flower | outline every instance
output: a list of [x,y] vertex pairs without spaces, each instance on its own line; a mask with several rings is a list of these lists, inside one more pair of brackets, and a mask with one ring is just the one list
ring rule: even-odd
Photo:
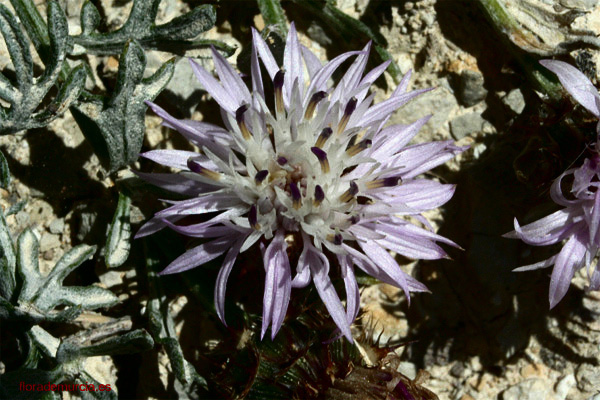
[[[536,246],[552,245],[567,240],[559,253],[543,261],[515,269],[515,271],[527,271],[554,266],[551,277],[549,296],[550,308],[554,307],[565,295],[576,270],[588,265],[589,290],[598,290],[600,286],[600,273],[597,267],[590,273],[591,260],[597,255],[600,245],[600,163],[600,156],[597,152],[600,147],[596,143],[594,156],[585,159],[581,167],[567,170],[552,183],[551,190],[551,200],[565,208],[530,224],[520,227],[516,218],[514,222],[515,230],[503,236],[510,238],[519,238],[528,244]],[[539,62],[557,75],[564,88],[583,106],[596,116],[600,118],[600,95],[590,81],[577,69],[564,62],[551,60],[543,60]],[[569,198],[563,194],[562,183],[564,178],[569,175],[573,175]]]
[[[400,287],[407,294],[428,289],[403,271],[387,250],[412,258],[437,259],[447,255],[437,242],[455,245],[451,241],[405,220],[400,216],[415,216],[426,222],[420,213],[446,203],[453,196],[454,186],[420,178],[421,174],[449,160],[464,149],[448,141],[406,146],[428,119],[422,118],[412,124],[383,127],[393,112],[425,90],[406,92],[410,75],[406,76],[389,99],[373,106],[374,94],[369,94],[370,85],[385,71],[390,62],[385,62],[363,76],[371,44],[362,50],[344,53],[323,66],[312,52],[300,44],[293,23],[287,37],[282,70],[278,66],[264,40],[253,29],[253,46],[251,56],[251,92],[237,72],[213,48],[213,59],[220,82],[191,60],[191,65],[199,81],[220,105],[225,129],[207,123],[175,119],[155,104],[148,104],[163,119],[165,125],[175,129],[202,149],[202,153],[171,150],[148,151],[141,156],[181,171],[174,174],[139,174],[158,186],[192,197],[159,212],[143,226],[137,236],[147,235],[167,226],[182,234],[211,240],[189,250],[166,267],[162,274],[176,273],[193,268],[225,254],[215,289],[215,304],[218,316],[225,324],[224,303],[227,280],[238,254],[259,242],[266,272],[261,338],[270,325],[273,338],[284,320],[292,288],[303,288],[312,281],[331,316],[345,337],[352,342],[350,327],[359,310],[359,292],[354,273],[354,265],[382,281]],[[345,309],[331,281],[332,259],[337,261],[346,292]],[[274,86],[274,110],[268,108],[259,62],[260,58]],[[177,225],[185,216],[221,212],[210,220],[192,225]],[[328,83],[333,73],[350,57],[356,57],[338,84],[332,87]],[[289,260],[288,246],[303,248],[297,260]]]

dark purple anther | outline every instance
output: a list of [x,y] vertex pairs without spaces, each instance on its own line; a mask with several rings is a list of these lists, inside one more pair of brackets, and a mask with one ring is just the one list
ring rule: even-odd
[[292,198],[294,202],[299,201],[301,198],[301,194],[296,183],[295,182],[291,182],[289,186],[290,186],[290,190]]
[[284,71],[280,70],[275,74],[273,81],[274,86],[275,90],[279,90],[283,87],[284,81]]
[[383,186],[388,187],[396,186],[401,179],[400,177],[389,177],[383,179]]
[[285,165],[288,161],[286,157],[281,156],[277,158],[277,163],[281,166]]
[[249,106],[246,104],[241,105],[236,111],[236,120],[238,124],[239,124],[244,121],[244,113],[248,110]]
[[318,147],[311,147],[311,150],[316,157],[317,157],[319,161],[323,161],[327,160],[327,153],[320,148]]
[[198,164],[193,158],[189,158],[187,161],[187,166],[192,172],[199,173],[203,170],[203,167]]
[[349,102],[348,102],[344,111],[344,115],[347,116],[349,116],[355,111],[357,103],[357,99],[354,97],[352,97]]
[[334,237],[333,243],[338,246],[342,244],[343,240],[342,235],[338,233],[339,234],[335,234]]
[[353,225],[359,222],[360,220],[360,216],[358,215],[353,215],[349,220],[352,225],[353,223]]
[[353,181],[350,181],[349,187],[350,186],[348,191],[350,195],[354,196],[358,193],[359,189],[357,184]]
[[257,225],[258,227],[258,223],[257,210],[256,205],[252,205],[250,208],[248,215],[248,219],[250,226],[256,229]]
[[325,198],[325,194],[321,186],[320,185],[316,185],[314,194],[315,200],[317,203],[321,203],[324,199]]
[[258,171],[255,176],[255,182],[258,184],[262,182],[266,178],[269,173],[269,171],[267,170],[260,170],[262,171]]

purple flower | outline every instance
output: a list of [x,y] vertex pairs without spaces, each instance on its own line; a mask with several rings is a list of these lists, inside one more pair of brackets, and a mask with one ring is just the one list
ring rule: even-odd
[[[519,238],[529,245],[544,246],[566,241],[560,252],[544,261],[515,269],[515,271],[526,271],[554,266],[551,278],[549,296],[550,308],[554,307],[566,294],[575,271],[587,265],[590,282],[587,290],[598,290],[600,286],[600,273],[596,266],[591,273],[590,268],[592,260],[597,254],[600,244],[600,190],[600,156],[596,153],[593,157],[585,159],[581,167],[567,170],[555,180],[551,188],[551,196],[554,202],[565,208],[530,224],[521,227],[515,218],[515,230],[504,237]],[[582,105],[595,115],[600,118],[600,95],[590,81],[577,69],[561,61],[543,60],[539,62],[555,73],[566,90]],[[562,182],[567,175],[574,175],[569,196],[564,196]],[[596,143],[596,152],[600,148]]]
[[[448,141],[406,146],[430,117],[423,118],[409,125],[384,126],[393,112],[425,90],[406,92],[410,75],[406,76],[389,99],[373,106],[374,94],[369,94],[369,88],[388,66],[388,61],[364,75],[371,44],[360,51],[348,52],[323,65],[312,52],[300,44],[293,23],[287,39],[282,70],[258,32],[254,31],[251,59],[251,90],[221,55],[213,49],[213,57],[219,81],[192,61],[191,65],[202,85],[220,105],[224,128],[201,122],[175,119],[155,104],[148,104],[163,119],[166,126],[176,129],[201,149],[201,153],[171,150],[149,151],[141,156],[181,171],[173,174],[140,174],[143,178],[166,189],[188,195],[190,199],[178,202],[158,213],[140,229],[138,236],[148,235],[167,226],[181,234],[210,240],[189,250],[170,264],[161,274],[178,273],[195,267],[226,254],[216,282],[215,302],[218,315],[223,322],[226,283],[238,254],[259,242],[266,274],[261,338],[270,325],[273,338],[284,320],[292,288],[302,288],[313,282],[328,311],[344,336],[352,342],[350,327],[359,310],[359,292],[354,273],[354,265],[382,281],[402,288],[407,295],[428,289],[402,270],[388,250],[416,259],[437,259],[447,255],[437,242],[455,245],[451,241],[405,220],[402,216],[413,216],[426,223],[420,213],[446,203],[453,196],[454,186],[420,178],[421,174],[449,160],[464,149]],[[274,91],[274,110],[267,106],[259,58],[273,83]],[[331,281],[331,269],[343,277],[346,294],[346,308],[342,303]],[[192,225],[177,225],[185,216],[221,212],[210,220]],[[337,86],[330,86],[331,75],[352,56],[354,60]],[[297,260],[288,258],[288,246],[303,248]]]

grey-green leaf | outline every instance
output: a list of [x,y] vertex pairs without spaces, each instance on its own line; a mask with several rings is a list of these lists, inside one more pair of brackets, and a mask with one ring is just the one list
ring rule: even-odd
[[113,219],[108,231],[105,254],[105,260],[108,268],[115,268],[121,266],[127,260],[130,249],[131,232],[130,217],[130,211],[131,199],[123,193],[119,193],[119,198]]
[[72,38],[76,45],[73,49],[71,54],[76,55],[85,54],[98,54],[105,55],[118,53],[128,41],[135,40],[144,48],[153,49],[172,49],[171,45],[181,48],[195,48],[203,46],[201,42],[190,40],[214,26],[216,15],[213,5],[203,5],[195,8],[187,13],[161,25],[156,25],[155,21],[160,0],[134,0],[132,9],[127,20],[122,27],[112,32],[104,33],[97,32],[99,18],[97,9],[88,1],[82,6],[81,17],[82,33]]
[[287,20],[283,9],[281,5],[280,0],[257,0],[258,5],[261,13],[266,24],[276,26],[280,36],[285,37],[287,34]]
[[1,252],[0,263],[0,295],[5,299],[10,300],[13,296],[16,285],[15,268],[16,270],[16,258],[12,240],[2,211],[0,208],[0,248]]
[[110,97],[94,96],[84,96],[79,104],[71,108],[72,113],[85,136],[90,141],[99,157],[112,172],[136,160],[143,142],[145,127],[144,121],[146,108],[145,101],[153,100],[167,84],[174,72],[174,60],[167,61],[152,77],[142,79],[146,63],[142,47],[135,42],[128,42],[125,47],[121,56],[118,75],[115,89]]
[[9,169],[7,161],[2,151],[0,151],[0,185],[3,189],[7,189],[11,181],[11,178]]

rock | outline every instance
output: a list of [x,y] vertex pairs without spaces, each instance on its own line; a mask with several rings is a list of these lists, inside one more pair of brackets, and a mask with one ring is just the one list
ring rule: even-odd
[[554,398],[551,384],[545,379],[534,378],[523,381],[506,389],[502,394],[501,400],[535,400],[544,399],[549,400]]
[[465,106],[470,107],[475,105],[484,100],[487,94],[487,90],[483,87],[484,81],[483,75],[480,72],[471,70],[463,70],[460,75],[460,79],[458,91],[457,90],[458,100]]
[[43,252],[53,249],[60,246],[61,244],[60,240],[58,235],[49,233],[43,233],[39,242],[40,251]]
[[[187,58],[182,58],[176,63],[173,76],[166,88],[165,92],[176,96],[179,100],[171,103],[175,106],[179,108],[181,112],[190,115],[197,105],[199,98],[199,93],[204,90],[195,75]],[[193,60],[209,71],[213,71],[214,67],[211,62],[200,59]]]
[[598,0],[559,0],[560,5],[566,8],[580,10],[584,11],[593,9],[598,3]]
[[404,375],[410,379],[412,380],[416,378],[417,373],[417,369],[416,365],[412,363],[407,361],[402,361],[398,366],[397,371]]
[[64,223],[64,219],[60,218],[52,221],[49,225],[49,229],[51,233],[55,234],[59,234],[63,233],[65,224]]
[[581,391],[588,392],[592,392],[600,388],[600,367],[586,363],[582,364],[577,368],[575,377],[577,382],[577,386]]
[[121,285],[123,282],[122,273],[118,271],[109,271],[99,276],[101,282],[109,288],[114,286]]
[[431,119],[425,125],[415,139],[420,142],[423,141],[429,141],[436,132],[438,132],[443,125],[448,119],[449,114],[455,109],[459,107],[455,97],[445,86],[442,81],[435,90],[425,93],[411,101],[398,110],[390,119],[390,124],[410,124],[418,119],[428,115],[432,115]]
[[450,130],[453,137],[458,141],[466,136],[482,131],[485,121],[479,113],[473,112],[457,117],[450,122]]
[[556,399],[559,400],[565,400],[571,388],[576,385],[576,380],[574,374],[568,374],[559,380],[555,387]]
[[522,112],[526,105],[524,96],[520,89],[517,88],[510,91],[507,95],[502,98],[502,102],[510,109],[517,114],[519,114]]

